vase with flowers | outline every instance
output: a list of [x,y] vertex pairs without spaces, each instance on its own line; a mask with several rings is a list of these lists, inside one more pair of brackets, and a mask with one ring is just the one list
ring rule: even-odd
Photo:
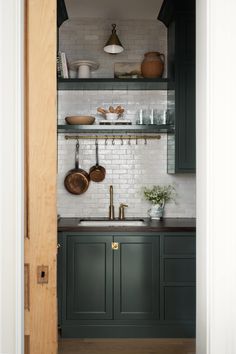
[[149,215],[151,219],[155,219],[158,220],[162,218],[164,213],[165,204],[170,201],[175,199],[176,194],[175,192],[175,188],[171,185],[159,186],[161,185],[156,185],[151,188],[149,188],[145,187],[143,191],[145,199],[151,202],[152,203],[152,207],[148,211],[148,215]]

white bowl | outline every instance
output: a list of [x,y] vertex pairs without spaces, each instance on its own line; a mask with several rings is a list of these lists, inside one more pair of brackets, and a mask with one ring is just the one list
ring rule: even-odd
[[112,121],[117,120],[119,115],[116,113],[106,113],[106,118],[108,121]]

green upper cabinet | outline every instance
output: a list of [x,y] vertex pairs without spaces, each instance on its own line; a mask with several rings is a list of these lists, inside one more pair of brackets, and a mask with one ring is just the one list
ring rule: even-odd
[[195,48],[196,44],[195,35],[195,0],[181,0],[179,1],[165,0],[163,4],[158,17],[168,28],[168,77],[171,83],[168,90],[168,109],[174,112],[175,120],[175,133],[168,134],[168,173],[174,173],[195,172],[196,160],[196,137],[195,120],[196,116],[195,69]]

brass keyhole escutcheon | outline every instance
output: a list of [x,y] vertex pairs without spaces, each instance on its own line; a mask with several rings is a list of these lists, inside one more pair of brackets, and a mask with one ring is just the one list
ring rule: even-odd
[[119,250],[119,243],[115,242],[112,242],[112,250]]
[[37,267],[37,283],[40,284],[47,284],[49,281],[49,267],[47,266],[42,265]]

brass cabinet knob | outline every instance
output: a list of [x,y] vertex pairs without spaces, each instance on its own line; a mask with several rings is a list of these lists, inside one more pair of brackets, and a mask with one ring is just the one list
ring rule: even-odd
[[119,243],[115,242],[112,242],[112,250],[119,250]]

